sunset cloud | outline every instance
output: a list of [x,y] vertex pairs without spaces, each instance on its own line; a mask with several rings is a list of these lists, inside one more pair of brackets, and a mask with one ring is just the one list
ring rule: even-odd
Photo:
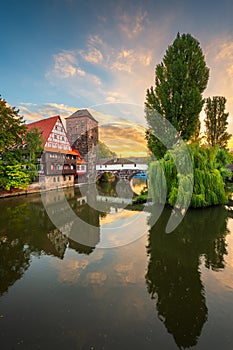
[[227,101],[226,106],[226,111],[230,113],[229,122],[229,132],[233,133],[233,95],[232,97],[233,86],[233,36],[221,37],[223,36],[219,36],[210,41],[210,42],[206,49],[206,56],[208,64],[210,68],[210,77],[207,89],[205,92],[205,96],[211,96],[209,97],[218,96],[222,96],[226,97]]
[[100,126],[100,139],[106,143],[110,149],[118,154],[118,156],[127,157],[132,156],[136,153],[140,156],[147,156],[148,152],[145,139],[145,129],[139,125],[129,124],[127,125],[119,123],[109,124]]
[[130,39],[138,36],[144,29],[144,25],[146,21],[147,17],[147,13],[146,11],[142,13],[141,9],[140,11],[139,9],[138,13],[130,15],[125,13],[119,16],[119,27],[122,32]]
[[[124,157],[133,156],[137,152],[139,156],[147,156],[147,149],[145,139],[145,126],[135,123],[136,116],[141,111],[135,106],[124,104],[115,104],[113,103],[92,108],[88,108],[90,112],[99,123],[99,139],[107,144],[111,150]],[[65,118],[72,114],[81,107],[77,106],[70,106],[62,104],[50,103],[42,105],[38,105],[22,102],[20,106],[20,114],[23,115],[26,122],[29,122],[57,115],[61,116],[65,127],[66,125]]]
[[[104,14],[98,17],[99,25],[95,31],[89,32],[81,46],[73,47],[69,50],[63,50],[53,56],[53,63],[46,73],[46,77],[50,84],[62,93],[63,91],[81,101],[86,102],[86,108],[91,108],[106,103],[136,103],[143,108],[147,89],[154,84],[154,72],[156,64],[160,63],[167,48],[175,38],[177,31],[171,31],[171,27],[179,20],[179,11],[167,11],[166,18],[156,17],[156,21],[151,18],[150,13],[143,8],[137,7],[127,12],[119,4],[114,15],[114,19]],[[233,85],[233,37],[220,34],[204,41],[202,48],[207,60],[207,64],[210,68],[210,77],[208,86],[204,93],[204,97],[219,95],[227,97],[227,111],[233,114],[233,101],[232,97]],[[128,120],[133,123],[140,123],[145,126],[145,120],[144,113],[133,114],[126,109],[124,117],[117,115],[121,119]],[[43,106],[42,114],[51,114],[53,110],[51,106]],[[30,114],[24,105],[24,109],[31,121],[36,115]],[[108,113],[100,113],[100,120],[104,120],[101,115],[112,115],[111,109]],[[100,29],[109,25],[114,30],[108,31]],[[233,130],[233,125],[229,117],[229,131]],[[62,116],[67,112],[62,110]],[[116,131],[120,136],[120,130]],[[136,141],[142,144],[142,140]]]

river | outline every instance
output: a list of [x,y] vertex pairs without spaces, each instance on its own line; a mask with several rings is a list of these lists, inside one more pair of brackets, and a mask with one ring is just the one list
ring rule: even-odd
[[134,207],[131,203],[132,195],[127,187],[114,188],[110,184],[96,188],[85,186],[81,188],[70,188],[64,191],[51,191],[43,194],[1,199],[0,204],[0,349],[5,350],[19,349],[68,350],[78,349],[137,350],[167,350],[192,348],[197,349],[216,349],[231,350],[233,346],[233,215],[223,207],[215,207],[206,209],[190,210],[175,231],[169,234],[165,233],[166,224],[171,213],[170,208],[164,208],[157,221],[157,209],[152,205],[138,206]]

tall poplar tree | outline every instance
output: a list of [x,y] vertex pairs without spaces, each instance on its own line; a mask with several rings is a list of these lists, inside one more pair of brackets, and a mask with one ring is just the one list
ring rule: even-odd
[[211,99],[210,97],[206,99],[205,111],[206,115],[205,121],[206,131],[206,138],[209,145],[212,146],[219,145],[220,147],[227,148],[227,143],[231,136],[227,131],[228,124],[227,119],[230,113],[225,113],[226,98],[222,96],[215,96]]
[[176,129],[180,137],[185,141],[190,140],[196,133],[199,123],[199,115],[202,109],[204,102],[202,94],[207,85],[209,76],[209,69],[206,65],[204,56],[202,50],[198,41],[189,34],[178,34],[172,45],[168,47],[161,63],[156,66],[155,73],[155,86],[147,90],[145,106],[146,117],[149,128],[146,133],[146,137],[149,149],[159,158],[163,156],[166,150],[156,136],[153,129],[153,118],[156,118],[156,113],[153,114],[153,111],[157,112],[163,117],[167,119]]

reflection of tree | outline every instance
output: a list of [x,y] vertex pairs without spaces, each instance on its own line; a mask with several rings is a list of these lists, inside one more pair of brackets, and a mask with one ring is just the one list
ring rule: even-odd
[[98,183],[96,184],[96,188],[99,195],[106,195],[114,197],[117,197],[116,187],[116,183],[105,182],[100,184]]
[[4,293],[8,291],[8,288],[12,285],[19,279],[20,279],[29,266],[30,252],[28,248],[24,246],[24,244],[20,239],[15,239],[11,240],[6,237],[1,237],[0,242],[0,282],[1,280],[0,287],[0,297]]
[[[80,254],[89,254],[93,252],[100,239],[99,222],[100,213],[88,204],[78,205],[77,196],[68,198],[68,202],[74,211],[81,219],[89,224],[91,230],[82,231],[80,227],[74,227],[78,233],[78,238],[85,238],[90,245],[84,245],[78,241],[75,241],[70,233],[74,222],[70,222],[68,217],[64,224],[62,232],[53,225],[48,216],[39,196],[32,196],[9,199],[0,202],[0,219],[1,223],[0,242],[0,295],[7,291],[9,287],[13,285],[15,281],[21,278],[29,266],[31,255],[39,256],[44,254],[48,255],[52,255],[63,259],[67,247],[76,251]],[[58,213],[62,212],[63,207],[59,200],[59,192],[53,191],[49,193],[47,205],[52,207],[53,210],[58,210]]]
[[98,192],[99,195],[114,197],[127,198],[132,198],[133,196],[132,187],[131,189],[130,182],[127,180],[121,180],[116,183],[112,183],[108,182],[106,183],[96,184],[96,188]]
[[165,229],[170,211],[165,209],[159,220],[150,230],[147,249],[149,257],[148,270],[146,276],[148,291],[152,298],[157,300],[157,309],[159,317],[165,325],[169,333],[173,335],[174,339],[179,348],[187,348],[196,344],[206,320],[208,312],[205,301],[205,295],[199,272],[200,258],[204,257],[206,267],[210,267],[216,270],[224,267],[224,255],[227,254],[226,247],[225,236],[228,232],[226,227],[227,221],[227,213],[222,207],[189,211],[179,227],[172,234],[166,234]]

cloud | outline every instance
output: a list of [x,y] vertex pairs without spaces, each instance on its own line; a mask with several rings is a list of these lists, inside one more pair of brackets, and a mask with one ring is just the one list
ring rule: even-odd
[[64,51],[55,56],[54,54],[54,62],[53,73],[59,78],[67,78],[72,77],[77,73],[78,65],[76,59],[74,55],[71,51]]
[[[64,50],[53,56],[53,66],[47,71],[46,76],[51,85],[62,92],[68,93],[82,102],[82,107],[86,102],[86,108],[92,107],[101,123],[112,122],[117,120],[121,122],[121,128],[125,120],[146,125],[143,110],[147,88],[154,84],[154,69],[156,64],[160,62],[167,47],[171,42],[171,25],[176,20],[174,14],[168,13],[166,20],[157,19],[153,24],[149,19],[149,14],[139,9],[130,13],[118,12],[111,24],[113,30],[97,32],[93,35],[89,35],[82,48],[77,48],[73,50]],[[208,87],[205,92],[205,96],[224,95],[227,99],[226,110],[233,114],[233,101],[232,97],[233,85],[233,36],[220,36],[208,41],[208,45],[203,50],[207,58],[207,64],[211,69]],[[51,104],[41,106],[41,110],[35,106],[31,108],[23,104],[23,111],[30,120],[39,116],[45,117],[57,114],[63,116],[75,111],[78,107],[69,111],[60,105],[56,107]],[[115,105],[120,102],[131,102],[141,106],[142,111],[133,111],[123,106],[118,110]],[[110,107],[96,108],[96,104],[103,105],[106,101]],[[104,17],[105,29],[107,28],[111,19]],[[115,130],[115,135],[120,136],[120,130],[113,126],[111,130]],[[229,130],[233,132],[233,125],[229,117]],[[133,141],[143,144],[142,139]],[[113,133],[108,130],[110,136],[114,137]],[[101,134],[107,136],[107,127],[106,132]]]
[[130,73],[134,72],[132,71],[137,71],[137,67],[139,66],[143,66],[145,67],[150,65],[152,60],[152,57],[151,52],[147,51],[146,53],[139,50],[128,50],[123,48],[123,49],[119,51],[120,52],[112,57],[114,57],[112,61],[109,65],[109,68],[115,70],[120,71],[124,71]]
[[[93,86],[100,86],[102,83],[101,78],[92,73],[85,71],[83,67],[80,66],[79,61],[79,54],[77,50],[69,51],[63,51],[53,56],[53,64],[52,68],[48,70],[45,74],[46,79],[50,82],[51,85],[57,86],[61,88],[66,89],[75,95],[77,95],[77,92],[84,91],[88,94],[88,90],[93,90]],[[78,87],[82,85],[82,88]]]
[[86,278],[86,283],[83,284],[87,285],[92,284],[100,286],[103,286],[106,279],[107,279],[107,275],[105,273],[101,272],[88,272]]
[[133,16],[134,15],[129,15],[125,13],[119,16],[119,23],[118,25],[121,31],[129,38],[134,38],[138,36],[144,29],[144,25],[146,21],[147,17],[147,13],[146,11],[142,13],[140,9],[137,14]]
[[99,63],[103,60],[103,56],[101,52],[98,49],[94,48],[90,48],[87,53],[84,51],[83,50],[81,51],[80,52],[81,57],[86,61],[90,63]]
[[136,154],[139,156],[147,156],[148,152],[145,139],[145,130],[142,126],[128,123],[129,124],[123,123],[115,123],[109,124],[100,126],[99,132],[100,140],[106,143],[109,148],[120,156],[127,157],[132,156]]
[[[116,44],[116,39],[105,35],[96,34],[88,36],[86,44],[82,49],[64,50],[53,56],[53,66],[46,72],[45,76],[51,85],[55,86],[60,90],[64,90],[74,96],[82,97],[94,103],[103,102],[136,101],[144,102],[144,92],[148,86],[149,75],[153,76],[153,70],[152,63],[154,59],[152,52],[146,40],[144,45],[136,41],[134,46],[127,40]],[[126,24],[130,24],[133,37],[142,30],[142,23],[146,18],[146,13],[140,13],[135,17],[127,15],[119,16],[117,23]],[[117,25],[115,30],[124,30]]]
[[227,100],[226,107],[226,111],[230,112],[228,122],[229,120],[229,132],[233,134],[233,97],[232,99],[233,84],[233,36],[219,36],[212,39],[209,43],[206,49],[206,56],[208,65],[210,68],[210,77],[207,89],[205,92],[205,97],[210,96],[210,97],[217,96],[225,96]]
[[[40,119],[41,119],[41,117],[38,113],[34,112],[28,108],[27,108],[25,103],[25,106],[24,106],[22,102],[19,107],[20,111],[20,115],[22,115],[26,121],[36,121]],[[30,107],[35,106],[35,105],[28,103],[27,102],[28,107]]]
[[35,104],[31,104],[27,102],[21,102],[19,106],[21,116],[22,115],[23,115],[25,120],[28,121],[37,121],[37,120],[58,115],[64,118],[70,115],[75,112],[78,108],[69,106],[62,104],[50,103],[39,105]]

